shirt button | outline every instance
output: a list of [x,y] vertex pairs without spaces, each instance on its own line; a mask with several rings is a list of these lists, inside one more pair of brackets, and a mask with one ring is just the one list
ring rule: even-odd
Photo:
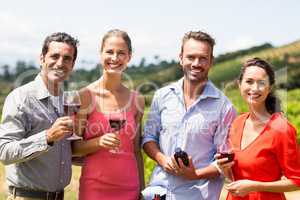
[[61,165],[64,165],[66,163],[63,161],[62,160]]
[[64,180],[60,179],[60,182],[63,183],[63,181]]

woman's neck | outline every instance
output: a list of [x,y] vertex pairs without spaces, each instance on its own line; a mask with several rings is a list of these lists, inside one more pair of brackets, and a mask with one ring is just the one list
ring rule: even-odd
[[249,119],[254,122],[261,123],[265,123],[270,119],[271,115],[267,110],[264,105],[263,107],[259,108],[253,108],[253,107],[248,110],[250,110],[249,113],[250,111]]
[[103,75],[100,80],[100,84],[101,88],[102,88],[109,91],[113,92],[117,91],[122,87],[121,78],[121,74],[113,73],[103,73]]

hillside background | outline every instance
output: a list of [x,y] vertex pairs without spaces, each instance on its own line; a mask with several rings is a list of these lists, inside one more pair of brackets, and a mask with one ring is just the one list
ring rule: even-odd
[[[284,112],[286,116],[297,129],[298,137],[298,143],[300,144],[300,86],[300,41],[296,41],[279,47],[275,47],[268,43],[246,49],[241,50],[220,55],[216,57],[214,65],[210,72],[209,77],[231,100],[239,112],[247,111],[247,108],[240,96],[235,83],[235,80],[239,73],[242,64],[246,59],[254,57],[260,57],[265,59],[272,63],[276,70],[276,79],[277,95],[281,98]],[[146,99],[146,109],[145,120],[147,117],[147,111],[150,104],[154,91],[159,88],[182,77],[182,71],[177,61],[166,61],[162,60],[157,56],[154,63],[148,63],[143,57],[138,65],[130,65],[123,79],[130,88],[136,89],[144,95]],[[0,75],[0,108],[1,114],[4,100],[8,93],[15,87],[25,83],[33,79],[38,72],[38,66],[35,66],[31,63],[27,63],[20,60],[13,66],[5,65],[1,66],[2,72]],[[97,79],[101,76],[101,67],[98,63],[92,70],[81,69],[79,65],[67,83],[66,81],[65,87],[70,90],[80,88]],[[78,188],[78,179],[80,175],[80,167],[74,167],[73,179],[69,187],[66,189],[67,195],[66,199],[76,199]],[[4,171],[3,167],[0,163],[0,200],[5,199],[5,194]],[[153,161],[145,156],[145,177],[148,182],[149,176],[154,165]],[[289,200],[296,199],[295,196],[300,197],[300,193],[289,193]]]

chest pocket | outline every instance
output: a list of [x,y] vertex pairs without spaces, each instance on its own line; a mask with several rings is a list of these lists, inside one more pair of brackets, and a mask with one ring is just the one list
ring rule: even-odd
[[217,127],[217,123],[214,117],[213,118],[210,114],[204,113],[199,113],[195,114],[188,119],[185,125],[185,129],[188,136],[191,140],[199,140],[199,138],[202,140],[207,140],[211,141],[213,138],[214,133]]
[[30,136],[36,133],[44,130],[49,128],[51,125],[56,119],[57,118],[57,114],[53,111],[51,111],[53,107],[50,106],[52,105],[48,105],[49,109],[46,105],[39,101],[35,99],[28,99],[25,105],[22,109],[25,114],[26,112],[26,119],[27,123],[25,124],[27,136]]
[[162,109],[161,114],[161,124],[162,132],[169,129],[175,129],[179,128],[182,122],[181,123],[182,118],[182,114],[180,112],[179,108],[174,105],[170,104],[168,104]]

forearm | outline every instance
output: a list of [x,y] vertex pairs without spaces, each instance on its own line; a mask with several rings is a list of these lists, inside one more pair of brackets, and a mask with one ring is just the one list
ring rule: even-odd
[[46,140],[46,136],[45,131],[43,131],[30,136],[30,137],[19,140],[15,140],[7,139],[7,137],[3,136],[0,137],[1,142],[0,143],[0,161],[5,165],[22,162],[30,160],[38,156],[47,151],[49,147]]
[[268,192],[278,192],[276,193],[288,192],[298,190],[300,190],[300,187],[299,187],[292,182],[291,180],[287,179],[286,180],[282,180],[271,182],[266,182],[254,181],[253,190],[253,191]]
[[94,138],[89,140],[77,140],[72,142],[72,154],[75,156],[84,156],[88,154],[93,153],[97,151],[101,148],[99,144],[99,137]]
[[208,166],[203,168],[197,169],[196,170],[197,179],[205,179],[214,178],[220,175],[220,174],[216,168],[215,166],[211,165]]
[[154,141],[150,141],[146,143],[145,143],[143,147],[143,148],[145,152],[148,156],[159,164],[161,164],[164,159],[165,159],[165,155],[161,152],[159,147],[157,143]]

